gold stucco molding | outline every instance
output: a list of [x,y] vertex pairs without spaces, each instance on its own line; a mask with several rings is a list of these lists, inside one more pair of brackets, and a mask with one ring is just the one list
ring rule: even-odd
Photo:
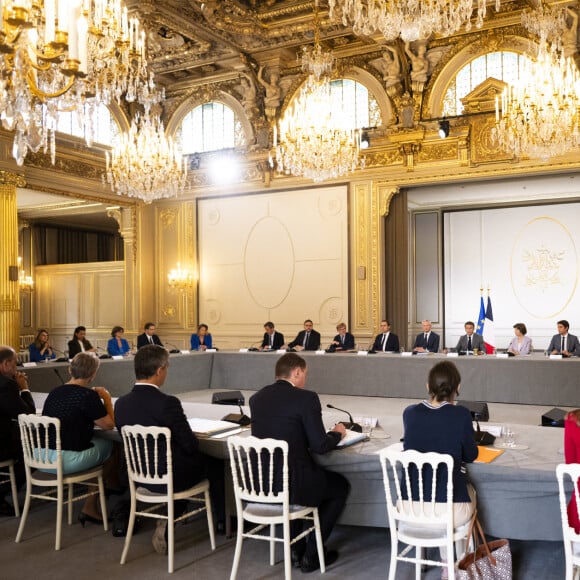
[[0,184],[7,185],[12,185],[16,187],[26,187],[26,181],[22,175],[7,171],[0,170]]

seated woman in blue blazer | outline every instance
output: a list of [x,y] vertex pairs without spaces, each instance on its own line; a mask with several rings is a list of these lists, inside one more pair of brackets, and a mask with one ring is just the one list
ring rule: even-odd
[[107,346],[107,351],[109,355],[114,356],[123,356],[129,353],[131,349],[126,339],[123,338],[124,328],[120,326],[116,326],[112,329],[111,334],[113,338],[109,339]]
[[212,335],[208,331],[208,326],[202,323],[198,326],[197,333],[192,334],[190,342],[191,346],[191,350],[199,350],[203,351],[212,348]]
[[39,329],[34,341],[29,346],[29,350],[30,362],[40,362],[55,359],[55,354],[50,344],[48,332],[44,329]]

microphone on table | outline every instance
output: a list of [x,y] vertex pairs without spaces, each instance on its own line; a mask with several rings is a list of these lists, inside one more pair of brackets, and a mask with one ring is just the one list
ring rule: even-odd
[[238,424],[241,426],[246,426],[250,424],[251,420],[244,412],[240,403],[238,403],[240,414],[231,413],[223,417],[222,420],[227,421]]
[[53,370],[55,374],[56,374],[58,378],[61,382],[61,384],[65,384],[65,382],[62,378],[59,372],[58,368],[53,367]]
[[362,428],[359,424],[354,422],[353,418],[350,412],[346,410],[336,407],[330,404],[325,405],[329,408],[340,411],[348,415],[350,421],[348,422],[341,421],[340,423],[344,425],[346,429],[349,429],[355,432],[362,433]]
[[51,347],[52,351],[60,355],[62,355],[54,360],[54,362],[68,362],[69,360],[68,356],[64,353],[66,352],[60,350],[53,347]]
[[475,439],[477,444],[486,446],[487,445],[491,445],[495,442],[495,437],[490,433],[486,431],[482,431],[479,424],[480,414],[478,413],[474,413],[474,419],[476,423],[476,430],[474,433]]
[[255,352],[261,350],[255,346],[259,344],[261,345],[262,341],[257,341],[253,343],[252,343],[248,349],[249,352]]
[[181,353],[181,350],[177,348],[174,344],[166,342],[165,344],[172,348],[169,351],[169,353],[172,354],[177,354]]
[[108,353],[103,347],[97,346],[96,348],[97,352],[101,352],[104,354],[99,355],[98,359],[109,359],[112,357]]

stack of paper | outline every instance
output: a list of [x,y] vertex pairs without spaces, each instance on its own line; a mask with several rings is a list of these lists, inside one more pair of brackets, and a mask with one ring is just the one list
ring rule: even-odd
[[227,421],[198,418],[189,418],[188,422],[193,432],[199,437],[209,438],[210,437],[219,437],[233,434],[242,431],[238,424]]

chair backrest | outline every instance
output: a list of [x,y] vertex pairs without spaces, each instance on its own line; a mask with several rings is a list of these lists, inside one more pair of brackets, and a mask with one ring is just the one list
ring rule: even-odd
[[173,493],[173,481],[171,439],[171,432],[169,428],[162,427],[135,425],[124,425],[121,430],[129,478],[136,483],[158,485],[166,485],[168,494]]
[[[431,452],[423,453],[411,450],[405,451],[398,451],[388,448],[380,451],[380,461],[382,467],[390,526],[393,530],[398,520],[418,525],[427,524],[445,525],[450,535],[453,530],[453,459],[450,455]],[[447,480],[446,491],[446,503],[436,502],[437,479],[445,475]]]
[[27,414],[22,414],[18,416],[24,458],[27,468],[32,468],[46,470],[56,470],[57,474],[62,474],[62,461],[60,431],[60,420],[57,418]]
[[566,551],[570,546],[570,542],[580,542],[580,535],[575,532],[574,528],[569,525],[568,520],[568,502],[571,495],[575,497],[576,507],[578,518],[580,521],[580,493],[577,482],[580,478],[580,464],[559,464],[556,469],[559,491],[559,499],[562,525],[563,535]]
[[282,504],[287,508],[289,504],[288,453],[288,445],[287,441],[265,438],[233,436],[228,438],[228,446],[236,501],[241,500],[256,503],[275,503]]

